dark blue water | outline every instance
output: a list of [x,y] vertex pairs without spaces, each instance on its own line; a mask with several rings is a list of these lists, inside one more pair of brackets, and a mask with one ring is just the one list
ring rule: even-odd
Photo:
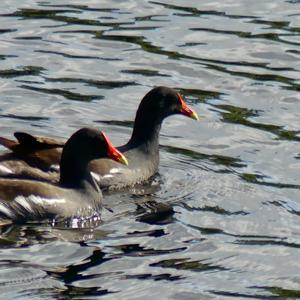
[[20,226],[2,223],[0,241],[0,299],[212,299],[300,299],[300,200],[299,196],[300,150],[300,1],[133,1],[25,1],[0,1],[0,135],[10,137],[15,130],[25,130],[32,133],[66,138],[81,126],[95,126],[105,131],[117,146],[126,141],[131,132],[131,123],[140,100],[153,86],[164,85],[177,88],[201,117],[200,123],[177,115],[164,121],[160,142],[161,161],[159,175],[155,181],[122,193],[107,195],[104,200],[103,222],[93,228],[54,228],[46,224],[28,224]]

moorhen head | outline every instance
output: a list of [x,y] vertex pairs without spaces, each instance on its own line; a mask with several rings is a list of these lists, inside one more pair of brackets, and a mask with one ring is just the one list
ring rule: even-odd
[[151,139],[151,137],[158,132],[164,119],[171,115],[180,114],[198,120],[198,117],[195,111],[188,107],[188,106],[180,94],[173,89],[167,87],[161,86],[153,89],[146,94],[142,100],[137,110],[134,125],[133,132],[129,143],[139,143],[146,142]]

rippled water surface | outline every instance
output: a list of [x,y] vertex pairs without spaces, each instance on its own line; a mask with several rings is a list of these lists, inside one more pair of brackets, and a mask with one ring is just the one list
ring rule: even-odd
[[239,0],[209,1],[136,1],[71,0],[67,1],[2,0],[0,4],[0,123],[0,135],[10,137],[15,130],[25,130],[32,133],[66,138],[78,128],[88,125],[104,129],[116,144],[120,145],[128,138],[137,106],[145,93],[155,86],[164,85],[177,88],[201,117],[200,123],[178,116],[169,117],[163,124],[160,141],[161,162],[159,174],[154,181],[132,190],[105,196],[102,225],[88,229],[54,228],[46,224],[6,225],[0,226],[0,299],[217,299],[300,299],[300,199],[299,194],[300,154],[300,0],[243,1]]

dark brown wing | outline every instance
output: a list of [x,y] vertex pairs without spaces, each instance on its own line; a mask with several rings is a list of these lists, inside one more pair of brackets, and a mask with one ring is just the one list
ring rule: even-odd
[[[48,171],[52,165],[59,165],[61,153],[64,144],[63,140],[44,137],[34,136],[24,132],[15,132],[14,134],[18,142],[0,136],[0,144],[9,149],[14,153],[10,155],[10,159],[14,159],[23,160],[32,167],[40,169],[44,171]],[[1,159],[2,161],[5,159]]]
[[49,138],[49,137],[36,136],[23,132],[15,132],[14,135],[18,141],[20,145],[27,146],[25,147],[40,148],[46,148],[59,147],[63,147],[65,141],[64,141],[60,139]]
[[4,137],[0,137],[0,144],[5,147],[13,151],[14,151],[14,149],[19,143],[15,141]]

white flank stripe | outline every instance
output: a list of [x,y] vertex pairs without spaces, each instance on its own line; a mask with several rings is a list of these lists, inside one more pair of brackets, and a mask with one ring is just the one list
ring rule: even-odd
[[12,171],[12,170],[5,166],[1,165],[0,166],[0,175],[5,175],[14,173]]
[[102,177],[104,178],[112,178],[114,176],[110,174],[107,174]]
[[28,198],[28,200],[35,204],[41,205],[46,204],[51,205],[56,204],[60,204],[65,203],[65,199],[61,198],[62,199],[56,198],[43,198],[39,196],[31,195]]
[[51,170],[49,171],[54,171],[59,172],[60,168],[59,165],[55,164],[51,165],[49,169]]
[[90,172],[93,178],[98,182],[102,181],[101,180],[101,176],[93,172]]
[[23,196],[18,196],[13,200],[28,211],[31,212],[33,212],[33,210],[29,203],[28,204],[28,199]]
[[112,174],[120,173],[120,169],[118,168],[112,168],[109,173]]
[[31,204],[40,206],[47,205],[53,205],[65,203],[65,199],[64,199],[44,198],[39,196],[33,195],[31,195],[27,197],[22,196],[18,196],[13,200],[21,206],[27,211],[32,212],[34,211],[34,207],[31,206]]
[[4,205],[5,204],[0,203],[0,212],[1,212],[7,216],[8,217],[13,217],[14,215],[14,213],[8,208]]

